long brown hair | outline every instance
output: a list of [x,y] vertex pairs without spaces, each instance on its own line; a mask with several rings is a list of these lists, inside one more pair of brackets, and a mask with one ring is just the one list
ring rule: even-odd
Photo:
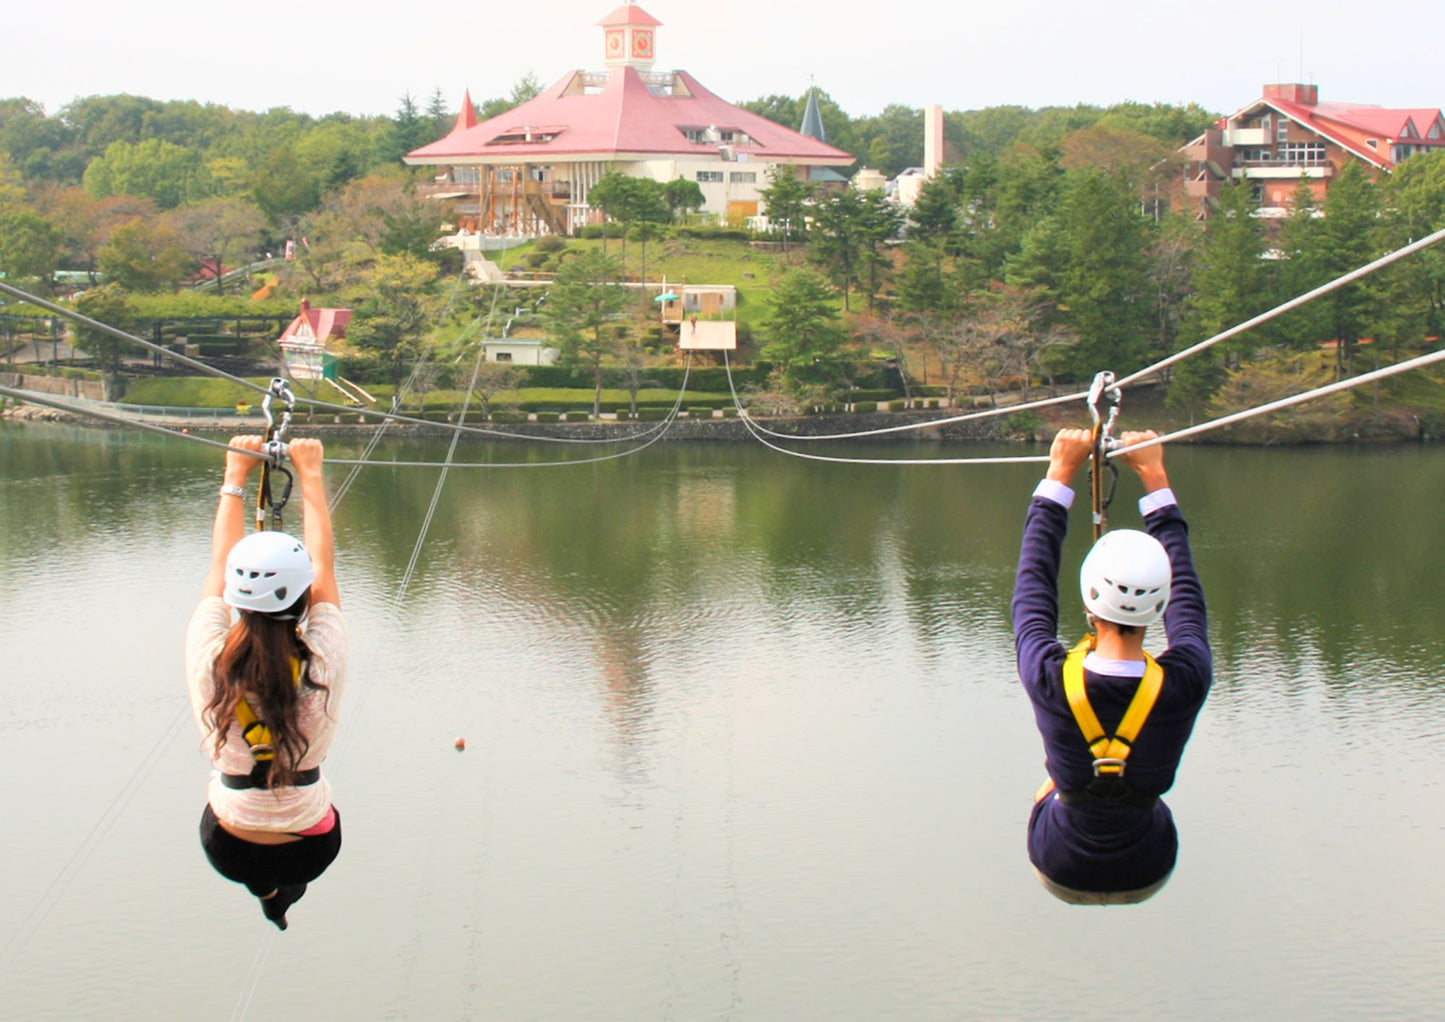
[[310,744],[298,723],[300,692],[293,678],[293,657],[303,662],[302,684],[329,693],[327,687],[305,677],[305,662],[308,651],[297,630],[293,614],[304,609],[305,603],[299,599],[284,618],[262,613],[241,611],[239,621],[230,630],[213,667],[213,692],[202,716],[214,734],[215,750],[219,755],[231,726],[239,726],[234,713],[243,698],[271,733],[274,754],[267,775],[269,789],[290,784]]

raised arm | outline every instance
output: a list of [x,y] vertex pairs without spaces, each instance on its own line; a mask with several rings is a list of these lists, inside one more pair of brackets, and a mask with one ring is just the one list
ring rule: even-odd
[[[1140,507],[1145,510],[1145,528],[1166,547],[1170,559],[1172,575],[1170,600],[1162,618],[1170,649],[1193,647],[1206,666],[1210,661],[1206,606],[1203,591],[1192,558],[1187,527],[1174,499],[1164,464],[1164,445],[1156,445],[1142,450],[1120,454],[1119,459],[1139,475],[1147,496]],[[1156,438],[1154,431],[1123,433],[1120,439],[1125,446]]]
[[[246,505],[243,492],[248,478],[260,463],[261,459],[233,451],[227,451],[222,488],[213,525],[211,560],[202,595],[220,597],[223,592],[226,559],[231,549],[244,535]],[[231,437],[230,446],[260,452],[264,439],[258,435]]]
[[1050,450],[1050,463],[1045,479],[1035,491],[1026,520],[1012,604],[1012,614],[1020,678],[1027,687],[1041,684],[1045,674],[1041,667],[1049,656],[1062,655],[1058,640],[1058,575],[1063,541],[1067,529],[1068,507],[1074,495],[1068,484],[1093,451],[1092,433],[1085,429],[1068,429],[1059,431]]
[[324,602],[341,605],[334,569],[334,542],[332,524],[323,481],[323,445],[318,439],[300,438],[289,442],[290,455],[302,495],[303,519],[303,541],[312,560],[314,578],[311,589],[311,603]]

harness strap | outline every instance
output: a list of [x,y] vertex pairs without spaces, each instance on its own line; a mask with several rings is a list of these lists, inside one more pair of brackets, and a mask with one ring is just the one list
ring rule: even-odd
[[[259,762],[249,774],[221,774],[220,779],[223,786],[232,790],[264,789],[269,787],[269,762]],[[293,787],[302,787],[315,784],[320,780],[321,772],[319,766],[296,772],[288,786]]]
[[[261,721],[247,700],[243,698],[236,703],[234,715],[241,727],[242,735],[248,746],[252,757],[259,765],[269,770],[269,764],[275,756],[271,732],[265,723]],[[291,657],[293,685],[299,689],[304,671],[304,659]],[[222,775],[226,776],[243,776],[241,775]]]
[[1088,699],[1084,678],[1083,660],[1093,648],[1095,637],[1089,634],[1066,655],[1063,667],[1063,677],[1065,692],[1071,711],[1095,759],[1094,772],[1096,777],[1114,776],[1122,778],[1132,746],[1153,708],[1162,687],[1163,671],[1151,655],[1145,653],[1145,672],[1123,717],[1113,735],[1109,735],[1102,726]]

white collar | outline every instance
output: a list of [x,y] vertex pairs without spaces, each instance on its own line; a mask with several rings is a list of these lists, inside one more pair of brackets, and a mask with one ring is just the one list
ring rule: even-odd
[[1093,651],[1086,653],[1083,663],[1085,668],[1097,674],[1115,677],[1122,677],[1143,678],[1146,668],[1146,663],[1142,660],[1120,660],[1103,658]]

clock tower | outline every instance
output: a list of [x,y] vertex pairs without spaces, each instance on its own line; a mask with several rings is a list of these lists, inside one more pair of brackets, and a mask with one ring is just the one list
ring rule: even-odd
[[640,71],[650,70],[654,62],[654,29],[662,23],[634,4],[629,2],[614,11],[598,23],[604,30],[604,59],[607,67],[633,67]]

